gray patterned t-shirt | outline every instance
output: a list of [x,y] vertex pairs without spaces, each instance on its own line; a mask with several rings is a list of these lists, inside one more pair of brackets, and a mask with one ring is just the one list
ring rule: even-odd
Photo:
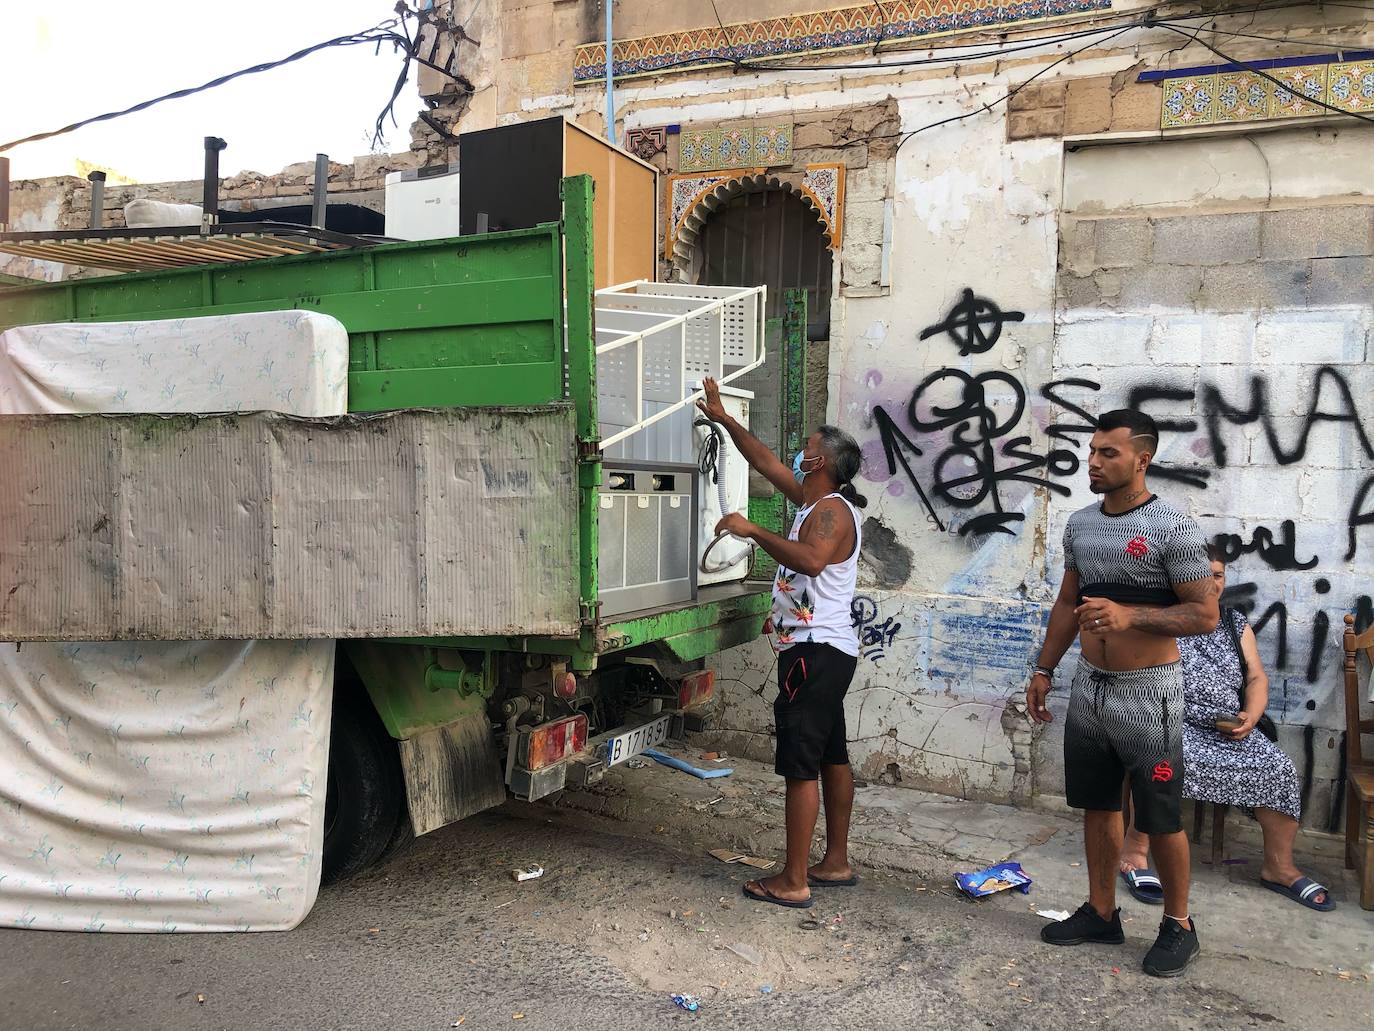
[[1064,532],[1065,569],[1079,573],[1081,597],[1099,597],[1125,604],[1173,605],[1179,601],[1172,585],[1206,579],[1211,575],[1203,535],[1196,521],[1156,496],[1120,514],[1106,514],[1098,503],[1071,514]]

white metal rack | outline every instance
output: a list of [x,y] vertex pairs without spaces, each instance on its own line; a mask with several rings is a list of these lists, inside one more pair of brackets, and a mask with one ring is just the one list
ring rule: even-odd
[[724,385],[763,365],[765,358],[766,287],[718,287],[639,280],[595,292],[598,398],[602,453],[609,459],[694,463],[692,432],[695,401],[703,396],[695,386],[708,375]]

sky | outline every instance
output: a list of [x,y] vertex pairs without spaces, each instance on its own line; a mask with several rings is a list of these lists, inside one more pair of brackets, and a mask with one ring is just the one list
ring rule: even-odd
[[[395,0],[241,0],[217,4],[201,0],[0,0],[0,144],[201,83],[241,68],[279,58],[326,39],[363,30],[392,17]],[[371,45],[328,49],[276,70],[251,75],[190,98],[167,101],[146,111],[6,151],[14,180],[77,173],[81,160],[142,182],[199,179],[203,171],[202,138],[212,134],[228,141],[219,166],[224,177],[246,169],[270,173],[323,152],[344,163],[371,151],[372,128],[394,85],[402,60],[388,45],[377,55]],[[409,127],[420,107],[413,68],[380,152],[403,151],[409,147]]]

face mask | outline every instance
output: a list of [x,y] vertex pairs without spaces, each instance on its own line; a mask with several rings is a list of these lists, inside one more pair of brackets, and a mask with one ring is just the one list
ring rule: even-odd
[[813,461],[820,463],[821,459],[819,456],[814,459],[806,459],[804,451],[797,453],[794,459],[793,468],[794,476],[798,483],[802,483],[809,472],[814,471],[819,468],[819,463],[813,469],[805,470],[802,467],[804,461]]

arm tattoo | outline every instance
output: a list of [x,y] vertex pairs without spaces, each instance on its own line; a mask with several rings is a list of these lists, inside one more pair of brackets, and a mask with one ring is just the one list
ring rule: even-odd
[[1217,610],[1215,597],[1211,593],[1212,588],[1209,580],[1201,580],[1173,586],[1180,599],[1180,604],[1159,608],[1137,608],[1133,609],[1132,628],[1150,634],[1167,637],[1189,636],[1209,632],[1214,628]]
[[834,511],[830,508],[825,508],[818,515],[817,537],[821,539],[828,539],[833,536],[835,528],[835,518]]

